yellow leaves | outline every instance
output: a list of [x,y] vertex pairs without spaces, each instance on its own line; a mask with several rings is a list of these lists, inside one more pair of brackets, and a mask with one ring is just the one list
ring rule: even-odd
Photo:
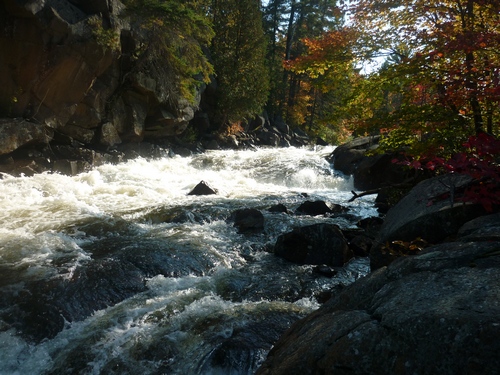
[[311,78],[315,79],[324,75],[330,70],[335,67],[348,64],[352,67],[354,58],[350,47],[355,38],[355,33],[352,29],[346,28],[344,29],[327,32],[316,38],[306,38],[302,39],[302,43],[306,46],[307,50],[305,54],[293,60],[285,61],[283,65],[285,69],[292,71],[298,74],[306,74]]

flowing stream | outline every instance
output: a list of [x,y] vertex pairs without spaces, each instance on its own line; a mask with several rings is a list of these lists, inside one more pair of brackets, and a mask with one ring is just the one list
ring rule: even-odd
[[[30,177],[3,176],[0,185],[0,374],[253,374],[277,339],[293,322],[318,308],[322,294],[352,282],[369,271],[368,260],[361,258],[353,259],[332,278],[315,273],[312,266],[296,265],[277,258],[270,251],[278,236],[296,227],[322,222],[336,223],[342,228],[352,228],[360,218],[377,215],[371,198],[367,197],[348,203],[352,182],[335,172],[325,158],[333,147],[293,148],[270,148],[242,151],[213,151],[190,157],[168,157],[152,160],[138,159],[117,165],[102,165],[89,172],[72,177],[55,174],[41,174]],[[257,208],[265,215],[265,227],[262,233],[240,234],[227,218],[238,208]],[[350,207],[346,214],[314,217],[292,213],[304,200],[321,200]],[[187,194],[201,179],[218,190],[218,195],[192,196]],[[270,213],[267,208],[277,204],[285,205],[290,213]]]

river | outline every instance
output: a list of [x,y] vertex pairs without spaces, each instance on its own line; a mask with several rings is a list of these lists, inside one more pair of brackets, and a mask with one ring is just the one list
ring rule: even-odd
[[[5,174],[0,182],[0,374],[252,374],[264,359],[274,342],[293,322],[318,308],[318,295],[347,284],[369,272],[368,260],[362,258],[353,259],[332,278],[313,273],[313,266],[296,265],[277,258],[270,250],[279,235],[299,226],[322,222],[336,223],[342,228],[351,228],[361,218],[376,215],[372,198],[366,197],[348,203],[352,182],[334,171],[326,159],[334,147],[292,148],[236,151],[211,151],[190,157],[168,156],[153,160],[140,158],[117,165],[103,165],[80,175],[39,174],[32,177],[12,177]],[[227,219],[238,208],[257,208],[265,215],[265,227],[262,233],[240,234]],[[305,200],[321,200],[350,207],[348,213],[329,217],[294,215],[293,211]],[[218,195],[192,196],[187,193],[202,179],[218,190]],[[291,213],[270,213],[267,208],[277,204],[284,204]]]

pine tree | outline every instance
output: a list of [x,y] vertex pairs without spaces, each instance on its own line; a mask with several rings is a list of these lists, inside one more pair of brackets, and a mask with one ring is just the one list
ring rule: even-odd
[[217,82],[216,112],[213,116],[213,121],[218,124],[223,125],[241,120],[246,117],[252,116],[261,112],[268,96],[269,87],[268,70],[266,63],[266,41],[262,26],[262,15],[260,9],[260,1],[254,0],[213,0],[212,7],[213,25],[215,36],[212,42],[211,50]]

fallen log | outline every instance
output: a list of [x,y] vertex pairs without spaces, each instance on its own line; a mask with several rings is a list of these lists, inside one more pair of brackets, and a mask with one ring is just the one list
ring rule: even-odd
[[348,202],[351,202],[358,198],[368,195],[378,194],[382,189],[380,188],[376,189],[374,189],[365,191],[360,193],[356,193],[355,191],[351,191],[351,192],[353,195],[354,196],[350,198]]

